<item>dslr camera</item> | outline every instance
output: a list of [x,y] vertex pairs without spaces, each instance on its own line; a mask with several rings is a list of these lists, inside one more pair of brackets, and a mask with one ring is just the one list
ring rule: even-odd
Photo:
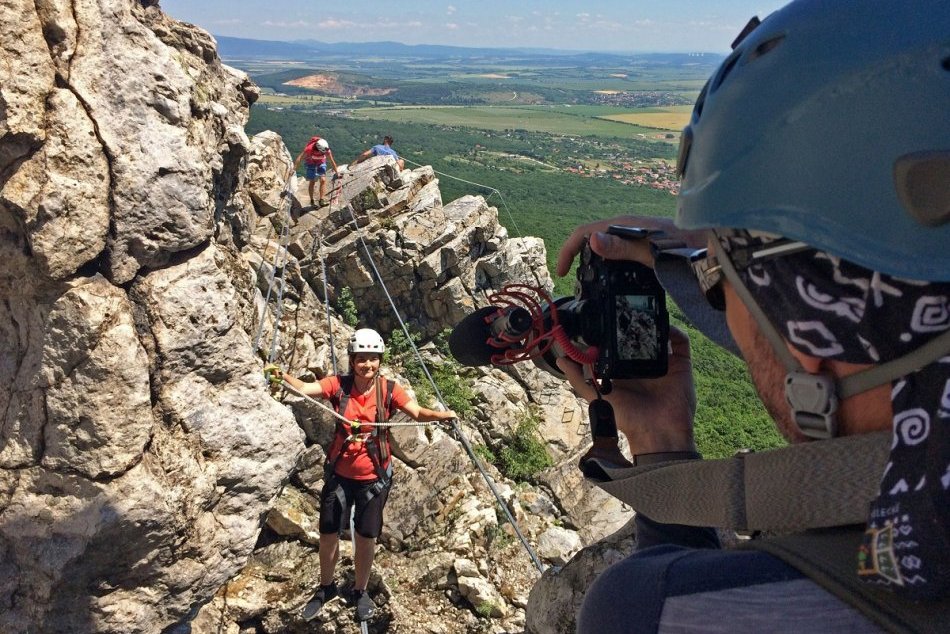
[[[636,262],[604,259],[591,250],[586,240],[581,251],[574,296],[538,302],[507,301],[513,297],[525,295],[523,290],[507,293],[508,287],[491,297],[492,301],[506,304],[483,308],[462,320],[453,331],[449,339],[450,350],[462,365],[508,364],[529,358],[540,368],[560,378],[564,375],[556,366],[557,358],[566,356],[583,363],[590,363],[597,377],[604,379],[650,378],[666,375],[668,364],[669,319],[664,291],[651,268]],[[653,232],[648,230],[614,225],[607,232],[628,239],[648,238]]]

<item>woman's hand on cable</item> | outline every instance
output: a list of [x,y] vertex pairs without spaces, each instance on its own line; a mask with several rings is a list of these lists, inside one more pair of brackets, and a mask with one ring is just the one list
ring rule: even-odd
[[277,364],[269,363],[263,369],[264,375],[270,385],[272,386],[281,384],[283,380],[283,373]]
[[442,410],[428,409],[427,412],[429,421],[445,421],[458,418],[456,414],[453,410]]
[[[671,327],[668,371],[665,376],[651,379],[614,379],[612,392],[604,397],[613,407],[618,429],[626,435],[632,454],[680,451],[695,451],[693,426],[696,404],[688,336],[678,328]],[[653,255],[648,241],[626,239],[604,233],[609,225],[614,224],[664,230],[667,235],[686,241],[696,242],[698,237],[676,230],[668,219],[624,217],[589,224],[577,228],[563,245],[558,258],[557,273],[564,276],[569,270],[574,256],[579,252],[585,237],[590,236],[591,249],[605,259],[638,261],[649,266],[653,266]],[[579,396],[589,401],[597,397],[595,389],[584,377],[582,367],[567,358],[559,358],[557,364]]]

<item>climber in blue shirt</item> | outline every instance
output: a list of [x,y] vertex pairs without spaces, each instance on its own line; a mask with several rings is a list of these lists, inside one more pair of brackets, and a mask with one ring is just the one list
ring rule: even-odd
[[365,151],[350,164],[352,166],[366,160],[371,157],[385,155],[392,156],[395,160],[398,168],[401,172],[405,167],[405,163],[404,159],[400,158],[396,152],[391,146],[393,142],[392,136],[386,135],[383,139],[383,143],[375,145],[371,148]]

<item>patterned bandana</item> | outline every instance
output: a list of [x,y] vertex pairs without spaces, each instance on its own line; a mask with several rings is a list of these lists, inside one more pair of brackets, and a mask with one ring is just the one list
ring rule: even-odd
[[[740,276],[773,324],[794,347],[808,355],[859,364],[876,364],[902,357],[950,327],[950,283],[931,283],[896,278],[869,270],[820,251],[810,250],[762,262],[740,271]],[[866,582],[881,585],[914,599],[934,599],[950,594],[950,365],[950,356],[945,356],[921,370],[892,382],[893,444],[877,497],[872,503],[864,542],[858,554],[858,573]],[[766,244],[775,239],[739,232],[729,235],[725,249]]]

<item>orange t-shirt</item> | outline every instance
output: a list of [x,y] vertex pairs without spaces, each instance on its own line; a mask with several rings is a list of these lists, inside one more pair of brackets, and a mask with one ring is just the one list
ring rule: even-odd
[[[346,478],[363,481],[372,481],[378,477],[367,449],[367,442],[349,442],[335,464],[335,473]],[[372,431],[374,425],[368,424],[376,421],[376,393],[374,388],[367,394],[356,393],[355,381],[347,402],[346,411],[342,414],[349,420],[356,420],[362,423],[358,430],[360,434]],[[324,398],[331,399],[340,389],[341,385],[339,376],[331,376],[320,380]],[[393,409],[399,409],[411,401],[410,397],[398,384],[394,383],[392,399]],[[344,440],[339,433],[336,433],[328,455],[332,456],[339,452]],[[352,432],[351,425],[341,422],[348,436]],[[390,459],[382,467],[387,468]]]

